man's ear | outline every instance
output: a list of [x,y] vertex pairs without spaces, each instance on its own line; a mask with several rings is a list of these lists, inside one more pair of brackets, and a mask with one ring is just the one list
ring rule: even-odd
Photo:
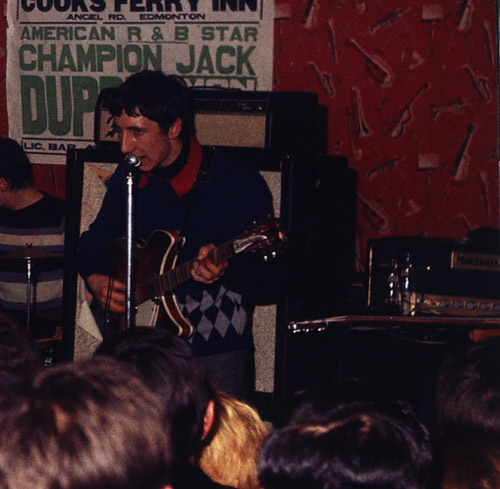
[[178,117],[173,124],[170,127],[168,131],[168,136],[173,139],[177,138],[180,134],[182,129],[182,120]]
[[203,431],[201,439],[206,439],[210,432],[214,424],[215,418],[215,404],[214,400],[210,400],[208,404],[205,412],[204,419]]
[[0,177],[0,191],[3,192],[8,191],[10,187],[9,183],[4,177]]

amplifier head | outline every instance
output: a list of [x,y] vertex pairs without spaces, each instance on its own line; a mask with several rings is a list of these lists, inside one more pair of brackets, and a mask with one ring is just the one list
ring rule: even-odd
[[424,238],[393,237],[373,240],[369,244],[369,254],[368,259],[369,275],[367,305],[372,312],[386,313],[388,308],[389,277],[394,271],[394,264],[398,265],[400,273],[407,255],[411,257],[411,302],[413,315],[435,314],[461,316],[500,315],[500,249],[487,252],[483,249],[479,250],[455,240]]

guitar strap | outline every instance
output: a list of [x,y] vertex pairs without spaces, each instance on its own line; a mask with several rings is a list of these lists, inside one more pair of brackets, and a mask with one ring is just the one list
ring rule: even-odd
[[185,237],[187,230],[194,206],[199,186],[201,183],[205,183],[209,181],[216,153],[216,148],[213,146],[202,146],[202,157],[200,167],[193,185],[191,197],[179,232],[179,236],[175,246],[176,246],[174,256],[176,256],[184,245],[185,241]]

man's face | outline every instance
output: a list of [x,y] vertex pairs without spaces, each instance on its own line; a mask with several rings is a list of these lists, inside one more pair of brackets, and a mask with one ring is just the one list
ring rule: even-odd
[[139,169],[144,172],[149,172],[158,167],[165,167],[172,163],[180,153],[182,145],[176,133],[171,130],[167,133],[163,132],[158,123],[143,116],[134,117],[128,116],[124,111],[120,116],[114,117],[114,124],[121,142],[121,151],[125,154],[132,154],[140,158],[141,162]]

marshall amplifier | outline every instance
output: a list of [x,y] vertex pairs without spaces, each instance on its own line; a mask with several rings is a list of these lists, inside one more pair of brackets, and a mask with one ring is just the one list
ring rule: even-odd
[[370,242],[368,257],[369,276],[367,305],[373,313],[405,314],[414,315],[475,316],[477,317],[500,316],[500,250],[496,248],[475,247],[458,241],[427,238],[411,238],[398,237],[377,239]]

